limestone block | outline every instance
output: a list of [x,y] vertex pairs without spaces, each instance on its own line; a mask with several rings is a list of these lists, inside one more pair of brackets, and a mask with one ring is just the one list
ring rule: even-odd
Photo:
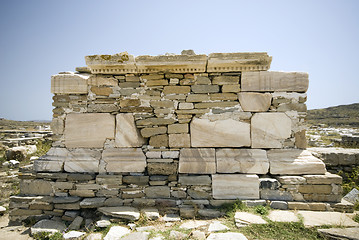
[[205,94],[189,94],[186,99],[186,102],[202,102],[209,101],[210,99],[209,95]]
[[53,147],[45,154],[47,155],[42,156],[38,159],[34,161],[34,170],[37,172],[59,172],[63,170],[63,165],[69,154],[69,151],[65,148],[61,148]]
[[85,74],[65,73],[67,74],[63,74],[53,75],[51,78],[51,93],[56,94],[87,94],[88,90],[87,87],[87,80],[90,76]]
[[71,113],[67,115],[65,123],[65,143],[66,147],[71,148],[76,148],[80,147],[89,148],[102,148],[106,139],[109,138],[114,138],[115,128],[115,117],[108,113]]
[[211,178],[209,176],[205,175],[203,176],[179,176],[179,180],[178,180],[181,185],[196,185],[194,186],[201,185],[211,185]]
[[25,179],[25,180],[20,181],[20,194],[27,195],[48,195],[52,194],[53,191],[52,188],[53,183],[49,181],[39,180],[29,180]]
[[291,120],[286,114],[282,113],[257,113],[252,116],[251,122],[251,128],[252,148],[281,148],[282,146],[281,141],[286,139],[291,136]]
[[267,112],[271,104],[272,97],[270,93],[263,93],[247,92],[243,92],[238,94],[238,98],[243,111],[256,112]]
[[223,85],[222,88],[222,92],[225,93],[236,93],[240,92],[240,84],[235,84],[231,85]]
[[250,124],[243,122],[230,119],[211,121],[207,119],[203,119],[193,118],[190,126],[191,136],[191,147],[235,147],[250,146]]
[[173,125],[168,125],[168,133],[188,133],[188,124],[171,124]]
[[259,179],[257,175],[241,174],[213,174],[212,177],[212,190],[214,199],[259,199]]
[[204,174],[212,174],[216,172],[215,155],[215,149],[213,148],[183,148],[180,150],[179,167],[179,173],[183,173]]
[[64,120],[60,118],[53,118],[51,124],[51,129],[53,133],[53,134],[57,135],[58,134],[63,134],[64,128]]
[[285,91],[292,92],[306,92],[308,88],[308,84],[309,82],[308,77],[308,73],[294,72],[279,72],[261,71],[256,72],[243,72],[241,78],[241,90],[244,91],[272,92],[276,91],[281,92],[279,91],[287,92]]
[[172,94],[186,94],[190,92],[191,90],[189,86],[165,86],[163,92],[165,95]]
[[338,175],[327,172],[323,175],[305,175],[303,176],[306,180],[308,184],[333,184],[331,183],[338,184],[342,184],[342,177]]
[[326,170],[325,165],[321,160],[313,156],[310,152],[306,150],[294,149],[275,149],[267,151],[267,155],[270,163],[270,174],[289,175],[316,174],[325,174]]
[[69,161],[65,162],[64,167],[65,172],[80,172],[78,173],[84,172],[88,172],[95,173],[99,172],[99,161],[94,161],[84,160],[82,161]]
[[217,149],[216,153],[217,173],[249,173],[264,174],[268,173],[269,166],[269,162],[267,158],[266,150],[256,149]]
[[99,172],[99,164],[101,156],[101,152],[98,150],[89,149],[77,148],[79,149],[74,149],[69,152],[68,158],[65,162],[64,169],[67,172],[95,172],[93,173]]
[[192,92],[197,93],[215,93],[219,92],[219,86],[217,85],[195,85],[191,86],[191,88]]
[[244,71],[264,71],[269,69],[271,63],[272,57],[267,54],[268,53],[262,52],[248,52],[244,53],[213,53],[209,54],[208,59],[207,72],[223,72]]
[[115,172],[113,173],[120,172],[144,172],[146,165],[146,158],[141,148],[114,148],[112,149],[105,149],[102,154],[102,160],[106,163],[106,168],[105,166],[107,172]]
[[[161,127],[146,128],[142,128],[141,131],[141,135],[146,138],[157,135],[161,134],[165,134],[167,131],[167,127],[163,126]],[[170,124],[169,126],[171,126]]]
[[136,127],[133,115],[130,113],[122,113],[116,115],[116,124],[115,145],[117,147],[141,147],[145,142],[145,141],[141,135],[139,129]]
[[228,85],[239,84],[239,76],[217,76],[213,78],[212,82],[213,84],[222,85]]
[[169,147],[174,148],[186,147],[190,147],[191,146],[190,141],[190,134],[181,133],[179,134],[169,134]]
[[160,135],[152,136],[149,141],[149,145],[151,145],[151,146],[160,148],[161,147],[168,147],[168,135],[166,134],[162,134],[164,135]]

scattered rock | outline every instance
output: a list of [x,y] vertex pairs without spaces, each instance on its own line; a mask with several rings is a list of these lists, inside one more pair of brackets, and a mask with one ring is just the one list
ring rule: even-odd
[[9,160],[10,165],[8,166],[14,168],[20,167],[19,166],[20,162],[16,160]]
[[262,217],[251,213],[245,212],[236,212],[235,217],[235,222],[237,227],[242,227],[246,226],[250,224],[265,224],[267,223]]
[[218,221],[214,221],[209,225],[208,232],[215,232],[229,230],[229,228]]
[[358,190],[355,188],[353,188],[350,192],[343,197],[343,199],[353,204],[356,204],[354,203],[359,202],[359,190]]
[[233,240],[247,240],[247,238],[242,234],[240,233],[228,232],[226,233],[212,233],[208,236],[207,240],[226,240],[230,239]]
[[151,231],[157,229],[153,226],[145,226],[143,227],[138,227],[137,226],[136,231],[140,232],[147,231]]
[[274,209],[287,210],[288,208],[288,203],[284,201],[272,201],[270,205],[270,207]]
[[172,239],[185,239],[187,238],[187,234],[177,231],[173,230],[170,232],[169,238]]
[[111,226],[111,222],[108,220],[100,220],[96,222],[96,227],[105,228],[109,226],[110,224]]
[[160,216],[158,210],[154,208],[145,208],[147,209],[142,209],[141,211],[147,218],[148,219],[153,220],[157,220]]
[[63,238],[66,240],[74,240],[81,239],[85,234],[84,232],[76,231],[70,231],[68,232],[64,234],[63,233]]
[[150,233],[144,232],[133,232],[135,233],[131,233],[127,235],[126,236],[121,238],[121,240],[147,240]]
[[45,219],[38,222],[30,228],[31,235],[42,232],[47,232],[52,233],[61,232],[65,230],[66,229],[66,225],[62,222],[50,220],[47,220]]
[[117,240],[121,238],[123,236],[130,233],[131,232],[128,228],[120,226],[112,226],[109,231],[104,238],[104,240]]
[[202,240],[206,239],[206,237],[205,233],[197,230],[196,230],[192,232],[192,239],[198,240]]

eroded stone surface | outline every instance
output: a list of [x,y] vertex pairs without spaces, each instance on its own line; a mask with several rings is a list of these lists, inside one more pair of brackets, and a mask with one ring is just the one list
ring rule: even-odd
[[208,174],[215,173],[216,171],[215,153],[215,149],[213,148],[184,148],[180,150],[179,167],[179,173],[187,173]]
[[212,177],[212,190],[214,199],[259,199],[259,179],[257,175],[241,174],[213,174]]
[[115,146],[118,147],[141,147],[145,142],[145,141],[141,135],[135,124],[134,118],[132,114],[131,113],[127,113],[125,114],[117,114],[116,117],[116,127],[115,142]]
[[242,108],[244,111],[255,112],[266,112],[269,108],[271,104],[272,96],[270,93],[263,93],[247,92],[243,92],[238,94],[238,98]]
[[84,74],[66,73],[67,74],[63,74],[53,75],[51,78],[51,93],[56,94],[87,94],[88,89],[87,88],[87,80],[89,76]]
[[202,119],[194,118],[191,123],[190,127],[191,131],[191,147],[237,147],[250,146],[250,124],[244,122],[238,121],[231,119],[212,121],[206,119]]
[[140,148],[115,148],[111,149],[105,149],[102,154],[102,158],[106,165],[105,169],[108,172],[144,172],[146,165],[146,158],[144,154]]
[[246,173],[267,174],[269,167],[269,162],[267,158],[266,151],[259,149],[233,149],[227,148],[229,149],[217,149],[216,153],[217,173]]
[[108,113],[83,113],[79,114],[68,114],[66,118],[65,127],[65,143],[66,147],[71,148],[76,148],[80,147],[89,148],[102,148],[106,139],[108,138],[113,139],[115,131],[115,120],[114,116]]

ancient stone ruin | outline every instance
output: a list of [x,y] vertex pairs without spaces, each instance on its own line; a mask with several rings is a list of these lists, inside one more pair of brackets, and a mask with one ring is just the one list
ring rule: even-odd
[[304,120],[306,116],[306,93],[308,86],[308,74],[299,72],[278,72],[268,71],[272,58],[265,53],[213,53],[208,55],[197,55],[190,51],[183,51],[181,55],[143,56],[134,57],[126,53],[111,55],[95,55],[86,57],[87,68],[77,68],[78,73],[65,72],[52,76],[51,81],[54,105],[52,128],[56,140],[49,153],[34,162],[34,170],[21,175],[20,195],[11,198],[11,219],[24,219],[29,216],[59,216],[66,220],[73,220],[73,212],[85,211],[90,208],[111,216],[123,217],[125,211],[153,207],[163,212],[178,213],[183,217],[203,216],[204,217],[219,216],[218,206],[240,199],[249,205],[270,204],[281,208],[315,210],[331,210],[341,199],[341,177],[327,172],[324,163],[305,150],[306,146]]

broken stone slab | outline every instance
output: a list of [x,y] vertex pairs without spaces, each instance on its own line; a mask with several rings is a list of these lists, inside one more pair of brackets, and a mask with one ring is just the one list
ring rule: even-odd
[[158,209],[154,208],[143,208],[145,209],[141,209],[141,212],[148,218],[146,219],[152,220],[156,220],[160,217]]
[[290,118],[284,113],[271,113],[266,112],[266,113],[255,113],[251,119],[251,138],[252,148],[282,148],[282,141],[283,141],[291,136],[291,129],[292,123]]
[[209,54],[208,59],[207,72],[236,72],[241,71],[239,72],[246,71],[264,71],[269,70],[272,59],[273,58],[264,52],[249,52],[245,53],[213,53]]
[[20,194],[29,195],[49,195],[53,193],[53,188],[52,190],[53,182],[42,180],[29,180],[25,179],[20,181]]
[[343,197],[343,199],[353,204],[357,203],[358,201],[359,203],[359,191],[355,188],[353,188],[350,192]]
[[336,228],[322,229],[318,229],[318,232],[328,239],[335,239],[355,240],[359,240],[359,228],[357,227],[355,228]]
[[183,148],[180,150],[179,167],[179,173],[184,173],[203,174],[207,174],[216,173],[215,150],[214,148]]
[[136,69],[134,56],[127,53],[127,52],[118,53],[113,55],[93,55],[85,56],[85,60],[87,65],[90,69],[92,74],[120,74],[133,73],[137,72]]
[[87,74],[83,74],[68,73],[64,74],[60,74],[54,75],[51,78],[51,93],[56,94],[87,94],[88,90],[87,85],[87,81],[89,77],[89,75]]
[[113,139],[115,131],[115,117],[108,113],[68,113],[65,122],[65,129],[64,133],[65,139],[65,144],[67,148],[103,148],[106,139]]
[[261,216],[246,212],[236,212],[235,215],[235,222],[237,227],[244,227],[250,224],[265,224],[267,223]]
[[141,148],[114,148],[110,149],[105,149],[102,154],[102,159],[106,164],[106,168],[105,166],[107,172],[121,173],[126,172],[144,172],[146,165],[146,158]]
[[245,92],[240,92],[242,93],[238,93],[238,98],[243,111],[254,112],[267,112],[271,104],[272,96],[270,93],[265,93]]
[[52,147],[47,153],[36,160],[34,162],[34,170],[37,172],[59,172],[63,170],[63,166],[65,161],[68,157],[69,153],[69,149],[63,148]]
[[116,124],[115,145],[117,147],[141,147],[145,142],[145,141],[141,135],[140,131],[137,128],[135,124],[134,118],[132,113],[124,113],[122,114],[117,114],[116,117]]
[[268,173],[269,167],[269,163],[266,152],[265,150],[257,149],[231,149],[229,148],[227,149],[216,149],[216,155],[217,173],[247,173],[264,174]]
[[138,209],[131,207],[124,206],[120,206],[118,207],[102,207],[98,208],[98,211],[106,215],[111,216],[116,218],[120,218],[129,220],[134,221],[134,220],[138,220],[140,216],[140,213]]
[[86,234],[85,232],[75,231],[70,231],[68,232],[63,234],[63,237],[65,240],[69,240],[82,239],[85,234]]
[[307,211],[298,211],[298,215],[299,214],[303,217],[303,221],[304,225],[308,227],[312,227],[324,225],[332,225],[344,227],[359,227],[359,223],[357,223],[350,218],[344,213],[334,212],[327,212]]
[[131,233],[131,229],[130,231],[128,228],[120,226],[112,226],[109,231],[104,238],[104,240],[115,240],[119,239],[128,234]]
[[242,233],[232,232],[227,232],[225,233],[211,233],[207,238],[207,240],[226,240],[230,239],[233,240],[247,240],[247,239]]
[[212,190],[214,199],[259,199],[259,179],[257,175],[243,174],[213,174],[212,177]]
[[191,147],[236,147],[251,146],[250,125],[251,124],[243,122],[230,119],[211,121],[207,119],[203,119],[193,118],[190,125],[191,137]]
[[326,172],[325,164],[319,159],[311,155],[309,151],[305,150],[295,149],[273,149],[266,152],[270,163],[270,174],[287,175],[291,175],[314,174],[325,174]]
[[30,230],[32,236],[35,234],[43,232],[54,233],[58,232],[62,232],[66,229],[66,225],[62,222],[58,221],[43,219],[45,220],[41,220],[31,227]]
[[209,226],[208,228],[208,232],[216,232],[229,230],[229,228],[221,223],[222,222],[217,221],[213,221]]
[[279,210],[273,210],[269,213],[268,217],[271,221],[278,222],[298,222],[299,220],[299,219],[295,214],[295,213],[291,211]]
[[308,73],[296,72],[286,72],[264,71],[258,71],[256,72],[243,72],[241,78],[241,90],[245,92],[307,92],[309,82],[308,77]]

